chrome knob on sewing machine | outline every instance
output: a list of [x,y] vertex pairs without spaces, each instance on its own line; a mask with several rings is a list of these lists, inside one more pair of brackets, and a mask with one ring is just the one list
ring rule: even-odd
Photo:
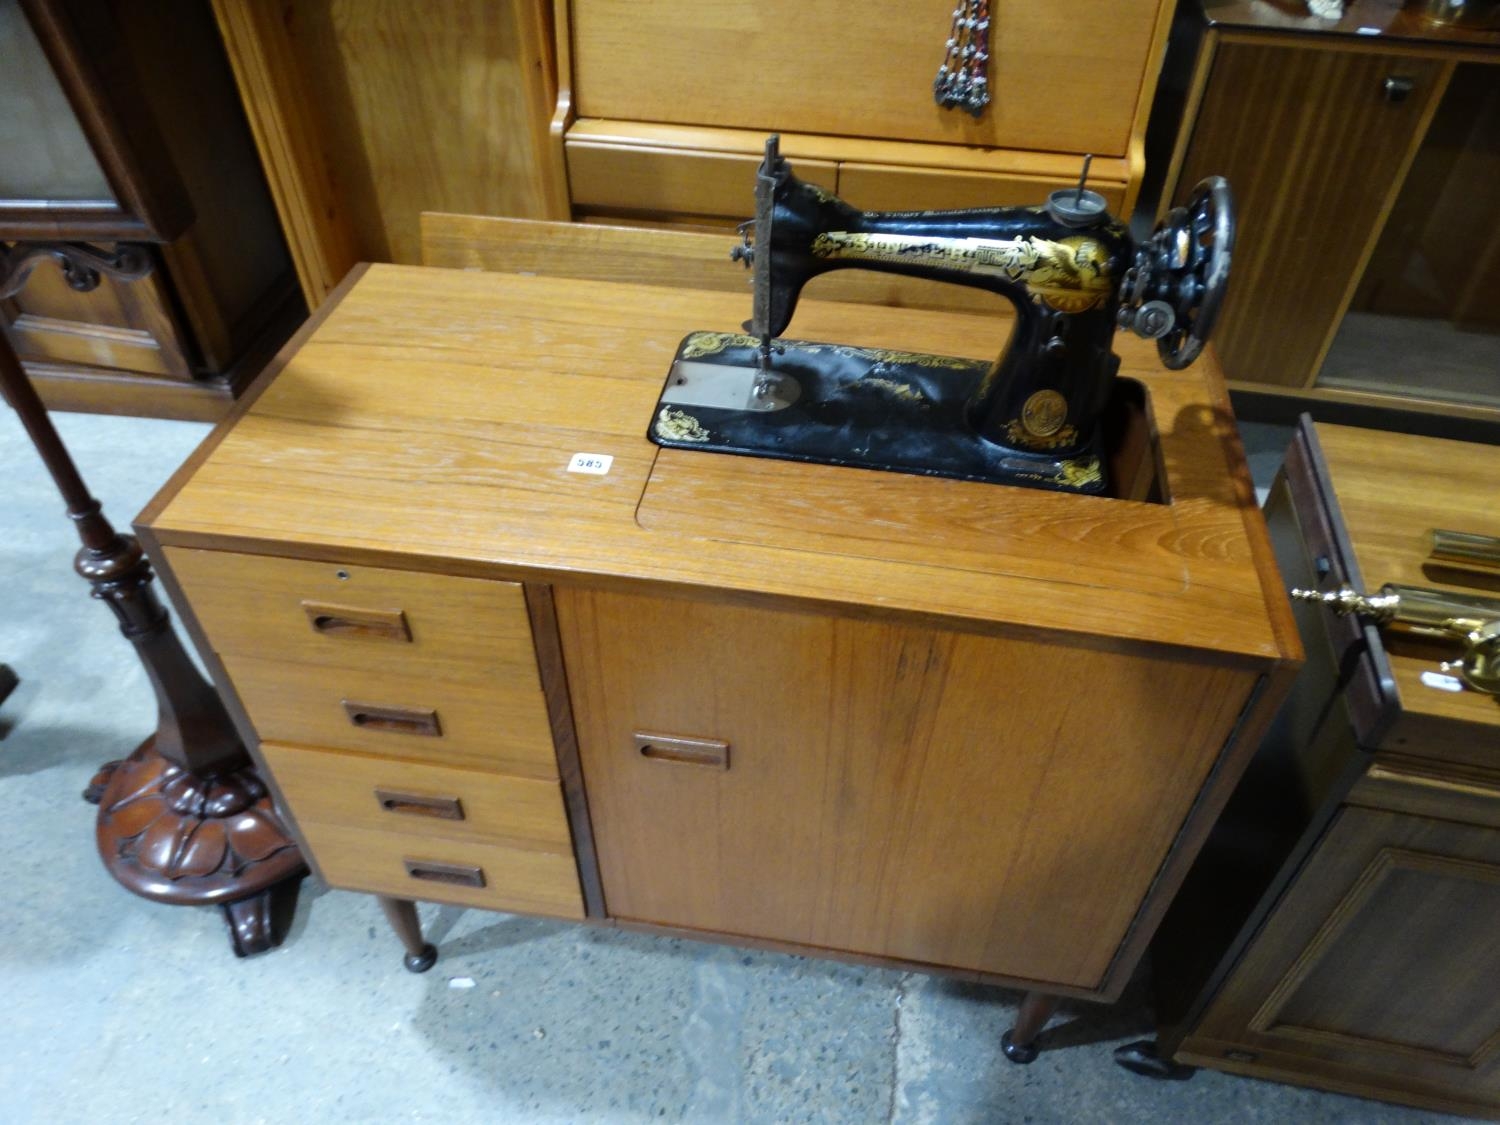
[[[755,214],[731,256],[751,268],[752,316],[744,334],[701,332],[684,339],[657,407],[649,435],[657,444],[1097,494],[1108,492],[1105,416],[1121,394],[1112,339],[1121,327],[1156,341],[1161,362],[1176,369],[1195,360],[1212,332],[1226,287],[1234,238],[1233,206],[1227,182],[1215,176],[1200,183],[1187,204],[1170,212],[1152,236],[1139,245],[1100,194],[1086,188],[1088,161],[1077,184],[1053,192],[1041,206],[888,212],[863,211],[794,175],[773,135],[755,177]],[[805,284],[821,274],[844,268],[869,269],[987,289],[1010,300],[1018,320],[1006,350],[993,361],[784,339]]]
[[1390,631],[1461,645],[1463,651],[1459,660],[1441,664],[1443,672],[1456,672],[1471,689],[1500,697],[1500,600],[1459,594],[1423,587],[1385,584],[1377,595],[1365,595],[1346,585],[1329,592],[1305,589],[1290,590],[1293,599],[1319,603],[1339,615],[1354,615]]

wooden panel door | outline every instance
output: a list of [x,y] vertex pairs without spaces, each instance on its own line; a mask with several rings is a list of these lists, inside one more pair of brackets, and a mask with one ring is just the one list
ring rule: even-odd
[[[613,917],[981,971],[1086,990],[1099,986],[1256,678],[1244,670],[818,615],[667,598],[585,592],[557,587],[557,609],[607,907]],[[642,755],[636,732],[723,740],[729,744],[727,768],[715,761],[687,762]]]
[[[1233,189],[1239,226],[1229,293],[1213,343],[1229,379],[1296,387],[1310,385],[1379,233],[1451,64],[1390,54],[1228,43],[1219,46],[1173,201],[1180,204],[1204,175],[1226,175]],[[1404,96],[1387,90],[1387,81],[1413,84]]]
[[1222,1069],[1226,1059],[1246,1064],[1252,1073],[1467,1112],[1500,1110],[1500,846],[1500,832],[1488,827],[1347,806],[1178,1056],[1203,1058]]

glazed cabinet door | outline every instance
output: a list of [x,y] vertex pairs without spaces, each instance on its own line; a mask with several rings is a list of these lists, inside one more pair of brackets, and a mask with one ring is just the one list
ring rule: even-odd
[[1310,385],[1388,214],[1431,109],[1441,94],[1448,64],[1433,58],[1230,42],[1218,47],[1172,201],[1181,204],[1202,176],[1225,175],[1233,186],[1238,224],[1234,277],[1213,342],[1229,379],[1296,387]]
[[1094,988],[1104,976],[1251,688],[1255,676],[1244,671],[801,612],[557,587],[557,610],[608,914],[619,918]]
[[1206,1059],[1220,1069],[1234,1069],[1234,1062],[1253,1064],[1255,1074],[1382,1096],[1468,1113],[1500,1109],[1500,834],[1495,827],[1347,805],[1177,1057]]

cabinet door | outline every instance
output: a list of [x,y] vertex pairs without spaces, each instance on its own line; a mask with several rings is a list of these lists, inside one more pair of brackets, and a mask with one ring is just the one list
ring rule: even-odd
[[[1256,679],[1244,670],[796,612],[558,588],[556,602],[608,914],[620,918],[968,969],[1089,989],[1102,981]],[[643,753],[636,733],[727,741],[727,757],[685,761]]]
[[1178,1055],[1232,1070],[1238,1062],[1250,1073],[1469,1112],[1500,1107],[1500,843],[1496,828],[1358,807],[1345,808]]
[[[1451,63],[1392,54],[1226,43],[1218,48],[1173,201],[1180,204],[1204,175],[1221,174],[1231,180],[1239,225],[1230,288],[1213,343],[1229,379],[1296,387],[1310,385],[1391,207]],[[1387,80],[1413,83],[1408,94],[1396,97],[1387,88]]]

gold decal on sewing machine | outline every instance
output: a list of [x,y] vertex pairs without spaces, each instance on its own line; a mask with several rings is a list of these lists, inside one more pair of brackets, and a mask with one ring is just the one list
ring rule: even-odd
[[1006,423],[1005,436],[1007,443],[1016,448],[1042,451],[1061,448],[1077,444],[1079,435],[1077,429],[1071,425],[1064,425],[1051,435],[1039,436],[1032,434],[1021,420],[1012,418]]
[[[799,353],[810,355],[829,353],[851,358],[865,359],[872,362],[954,370],[964,370],[973,366],[975,361],[960,358],[896,350],[829,344],[815,344],[793,341]],[[715,355],[734,347],[754,349],[759,347],[759,341],[755,336],[739,333],[694,332],[686,338],[681,348],[681,359],[696,360]]]
[[707,442],[710,438],[710,434],[695,417],[683,411],[664,407],[661,411],[655,424],[656,433],[665,440],[697,442]]
[[1013,239],[949,238],[853,232],[830,232],[817,235],[810,248],[815,257],[850,261],[932,263],[984,276],[999,276],[1027,286],[1035,297],[1057,311],[1076,313],[1097,307],[1109,301],[1114,289],[1107,249],[1095,239],[1080,235],[1053,241],[1029,236]]

